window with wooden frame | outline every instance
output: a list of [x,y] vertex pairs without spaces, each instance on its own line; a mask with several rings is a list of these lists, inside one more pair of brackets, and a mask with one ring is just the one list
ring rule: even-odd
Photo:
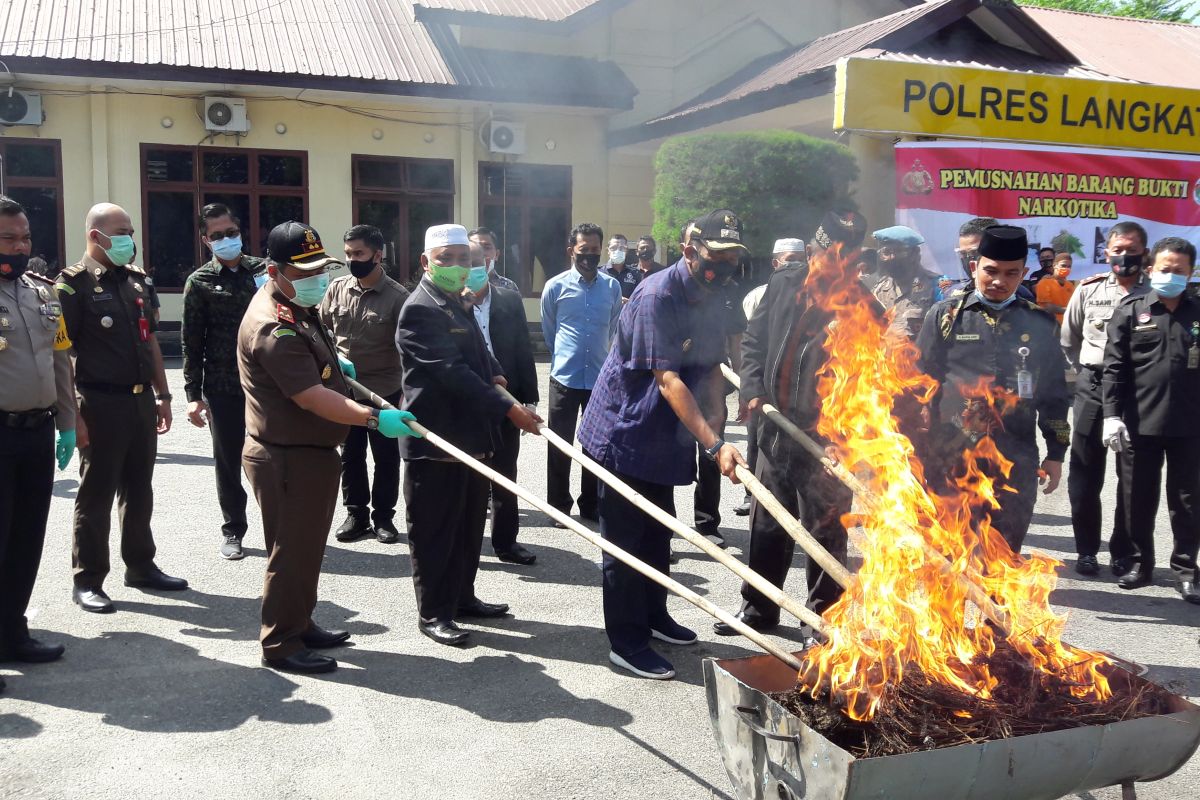
[[154,273],[156,287],[161,291],[180,290],[189,273],[212,257],[200,241],[197,221],[200,208],[209,203],[222,203],[229,206],[241,225],[244,252],[258,256],[265,255],[267,237],[273,226],[291,219],[306,221],[308,212],[307,152],[234,148],[174,146],[142,143],[141,148],[141,171],[143,198],[143,217],[140,237],[147,250],[141,262]]
[[419,277],[419,259],[423,248],[424,232],[429,226],[453,222],[454,186],[454,164],[453,160],[352,155],[352,177],[355,224],[369,224],[381,229],[386,243],[385,266],[392,278],[407,286]]
[[517,282],[526,297],[537,297],[549,278],[567,268],[567,238],[572,226],[572,171],[570,166],[488,163],[480,163],[479,168],[480,221],[482,225],[494,231],[500,240],[497,271]]
[[53,277],[64,267],[74,263],[74,259],[68,261],[65,250],[63,216],[63,190],[60,139],[0,138],[0,190],[25,207],[32,235],[31,270]]

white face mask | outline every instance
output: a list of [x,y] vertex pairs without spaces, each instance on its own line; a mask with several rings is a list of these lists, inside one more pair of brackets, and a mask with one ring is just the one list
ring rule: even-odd
[[624,264],[627,256],[627,249],[618,249],[620,250],[611,251],[610,264],[617,265]]

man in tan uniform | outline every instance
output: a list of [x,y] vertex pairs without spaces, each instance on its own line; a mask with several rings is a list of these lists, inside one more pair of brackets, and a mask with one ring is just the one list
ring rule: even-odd
[[109,535],[113,500],[117,499],[121,526],[121,554],[126,566],[125,585],[158,590],[186,590],[187,580],[166,575],[154,563],[156,548],[150,525],[153,508],[152,478],[157,451],[157,437],[169,431],[172,422],[171,403],[145,272],[131,264],[134,254],[133,225],[125,209],[105,202],[91,208],[86,219],[87,249],[81,261],[60,273],[57,285],[66,331],[76,354],[76,383],[81,399],[77,435],[81,458],[80,484],[76,496],[73,559],[75,602],[88,612],[107,613],[115,609],[102,587],[109,570]]
[[241,460],[261,510],[268,558],[263,592],[261,638],[264,665],[280,670],[307,673],[332,672],[337,661],[312,650],[336,646],[350,638],[347,631],[328,631],[312,622],[325,543],[336,505],[340,462],[337,450],[354,424],[393,438],[413,433],[402,421],[413,415],[396,410],[378,411],[354,402],[330,337],[315,311],[328,286],[327,266],[338,262],[327,255],[314,228],[291,220],[273,228],[268,238],[267,269],[271,280],[256,293],[239,327],[237,353],[241,384],[246,397],[247,440]]
[[55,454],[54,429],[59,429],[57,455],[60,469],[70,460],[74,447],[76,410],[69,347],[56,294],[51,280],[27,271],[32,237],[28,218],[20,203],[0,194],[0,661],[43,662],[57,660],[65,649],[60,645],[43,644],[30,637],[26,611],[40,563],[53,487]]

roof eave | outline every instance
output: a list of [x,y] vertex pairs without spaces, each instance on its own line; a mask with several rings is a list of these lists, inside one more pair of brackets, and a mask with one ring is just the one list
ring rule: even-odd
[[1082,64],[1079,58],[1056,39],[1018,5],[1010,0],[983,0],[983,8],[999,19],[1032,47],[1038,54],[1050,60],[1076,65]]
[[424,24],[447,24],[468,27],[539,33],[553,35],[569,35],[577,32],[580,26],[596,21],[629,4],[633,0],[598,0],[591,5],[559,20],[546,20],[443,8],[433,8],[416,3],[413,8],[415,20]]

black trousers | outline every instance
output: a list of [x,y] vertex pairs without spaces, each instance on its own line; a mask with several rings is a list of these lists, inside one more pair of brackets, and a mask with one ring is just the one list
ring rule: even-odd
[[[574,441],[577,423],[591,396],[591,390],[569,388],[550,378],[549,385],[548,414],[547,423],[551,430],[569,442]],[[573,504],[570,493],[571,458],[550,446],[547,457],[547,501],[553,506],[569,514]],[[584,516],[591,517],[596,516],[598,479],[590,473],[581,469],[581,492],[578,499],[579,513]]]
[[88,426],[90,445],[80,451],[80,482],[75,500],[73,562],[74,585],[79,588],[101,588],[110,568],[109,541],[113,501],[117,501],[121,531],[121,556],[128,569],[135,572],[153,567],[156,548],[150,526],[153,508],[152,480],[157,450],[156,409],[153,394],[149,390],[138,394],[112,394],[85,389],[81,393],[80,413]]
[[[717,463],[706,455],[702,446],[697,443],[697,483],[694,492],[694,512],[695,528],[702,534],[718,534],[721,521],[720,506],[723,476]],[[723,437],[725,430],[725,423],[723,420],[718,435]]]
[[[519,525],[518,502],[514,494],[494,483],[490,483],[491,525],[491,538],[493,550],[499,552],[510,550],[516,543]],[[520,430],[505,420],[501,426],[501,444],[488,463],[496,470],[509,479],[515,481],[517,476],[517,466],[520,448]]]
[[21,430],[0,426],[0,644],[16,644],[28,638],[26,612],[40,564],[53,486],[55,461],[54,424],[49,418],[35,429]]
[[[667,590],[605,553],[602,563],[602,594],[605,628],[613,651],[625,658],[649,648],[652,627],[663,624],[670,619],[666,608]],[[605,484],[599,484],[599,518],[602,537],[667,575],[670,571],[670,531]],[[673,486],[653,483],[618,473],[618,477],[650,501],[671,514],[675,514]]]
[[1119,464],[1124,474],[1125,503],[1131,550],[1130,556],[1145,571],[1155,566],[1154,538],[1155,520],[1159,503],[1163,464],[1166,464],[1166,495],[1174,543],[1169,565],[1180,580],[1197,580],[1197,554],[1200,538],[1200,437],[1170,437],[1142,436],[1134,434],[1130,446]]
[[205,398],[211,413],[210,431],[212,435],[218,500],[223,515],[222,536],[234,536],[241,541],[248,527],[246,510],[247,494],[241,482],[242,470],[241,458],[246,436],[245,425],[245,403],[244,394],[209,396]]
[[[398,440],[360,426],[352,426],[341,451],[342,477],[342,501],[348,513],[360,519],[370,518],[376,525],[393,520],[400,487],[400,460]],[[374,461],[373,481],[368,482],[367,453],[368,444]],[[400,403],[400,391],[384,398],[397,408]]]
[[[1074,418],[1067,485],[1076,550],[1079,555],[1098,555],[1102,540],[1102,516],[1101,495],[1106,476],[1108,450],[1102,441],[1101,383],[1099,370],[1084,369],[1077,378],[1074,405]],[[1126,558],[1132,554],[1125,522],[1124,497],[1120,467],[1118,463],[1118,482],[1112,531],[1109,546],[1113,560]]]
[[1037,446],[1034,442],[1031,449],[1003,440],[997,440],[997,447],[1013,464],[1008,479],[1002,478],[998,467],[994,469],[982,465],[997,480],[996,495],[1001,509],[976,512],[978,517],[987,516],[990,520],[990,526],[1001,534],[1014,553],[1019,553],[1031,523],[1038,492],[1038,474],[1039,466]]
[[746,459],[748,468],[751,472],[755,472],[759,453],[758,434],[761,415],[756,413],[751,415],[746,424],[747,434]]
[[[787,459],[786,466],[777,466],[768,451],[760,450],[755,475],[792,516],[797,517],[806,529],[841,563],[847,563],[847,532],[840,517],[851,510],[852,494],[845,486],[826,472],[820,463],[805,454],[795,453]],[[782,589],[793,558],[795,542],[779,523],[754,499],[751,504],[749,567]],[[841,597],[842,587],[813,560],[807,559],[806,570],[808,595],[806,606],[819,615]],[[778,621],[780,607],[747,583],[742,585],[743,611],[756,612],[769,621]],[[813,631],[804,626],[804,635],[813,635]]]
[[404,496],[409,518],[409,536],[413,577],[419,613],[423,620],[453,620],[460,604],[470,603],[475,597],[475,583],[483,534],[489,484],[488,480],[461,463],[414,458],[406,462],[404,473]]

